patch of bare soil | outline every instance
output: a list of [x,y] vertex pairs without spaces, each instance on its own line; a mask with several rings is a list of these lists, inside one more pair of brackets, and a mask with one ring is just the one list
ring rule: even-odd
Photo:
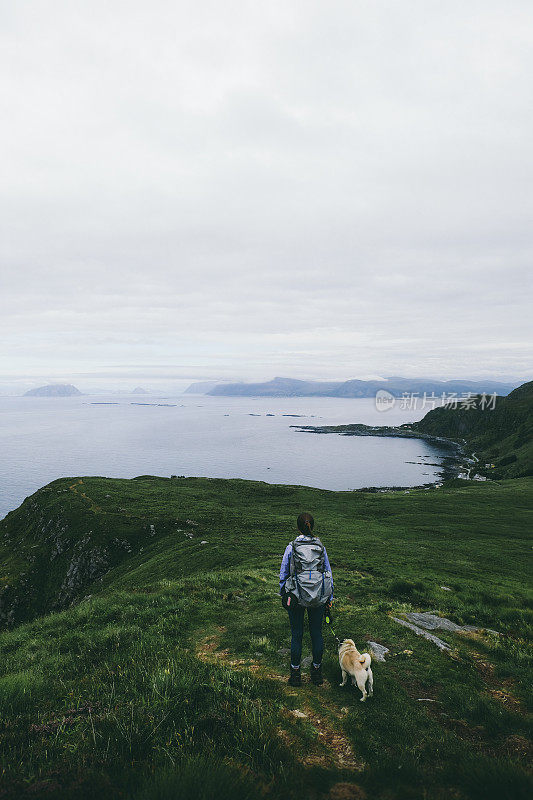
[[506,738],[502,748],[503,752],[510,758],[521,758],[528,759],[529,763],[533,763],[533,743],[528,739],[519,735],[511,735]]
[[325,747],[326,753],[322,755],[309,754],[302,759],[305,764],[311,766],[319,765],[333,767],[340,770],[361,771],[365,768],[365,763],[355,756],[350,741],[337,727],[333,727],[326,714],[318,714],[308,706],[304,704],[304,713],[317,732],[320,744]]
[[59,729],[75,726],[81,718],[88,716],[93,721],[102,719],[104,715],[98,714],[93,714],[96,708],[86,704],[78,708],[69,709],[62,711],[60,715],[54,715],[46,720],[46,722],[29,724],[29,733],[40,734],[50,734],[55,732]]
[[206,636],[199,641],[196,648],[196,655],[200,660],[212,662],[220,659],[224,659],[230,651],[226,650],[222,651],[218,650],[220,643],[220,635],[225,632],[225,628],[222,626],[218,626],[217,633],[213,633]]
[[75,483],[69,486],[70,491],[74,492],[84,498],[89,504],[91,510],[95,513],[102,510],[85,492],[79,492],[77,487],[83,485],[83,479],[78,479]]
[[366,800],[367,796],[366,792],[359,786],[355,784],[343,782],[332,785],[328,794],[328,800]]
[[492,697],[502,703],[509,709],[517,713],[525,713],[521,701],[512,694],[513,682],[508,679],[501,679],[496,676],[494,666],[476,651],[472,649],[470,655],[477,670],[482,676]]
[[[315,712],[305,700],[306,686],[299,689],[297,694],[287,683],[287,678],[249,659],[232,657],[227,649],[218,650],[221,635],[226,629],[219,625],[217,632],[209,634],[199,641],[196,648],[197,658],[212,663],[222,663],[237,669],[248,669],[258,676],[274,680],[283,684],[285,693],[290,697],[301,696],[303,703],[303,710],[286,711],[285,717],[291,726],[304,720],[312,725],[316,732],[316,750],[301,755],[300,760],[306,766],[316,766],[358,772],[365,768],[364,762],[357,758],[347,737],[329,721],[329,716],[337,717],[346,715],[349,710],[346,706],[340,710],[328,701],[326,695],[328,688],[325,684],[321,689],[320,700],[324,708],[324,714]],[[279,736],[297,753],[296,740],[291,735],[289,730],[279,728]],[[352,798],[363,798],[364,794],[354,794]],[[338,784],[338,786],[347,786],[352,784]],[[338,800],[345,796],[338,794]],[[347,800],[353,795],[346,795]]]

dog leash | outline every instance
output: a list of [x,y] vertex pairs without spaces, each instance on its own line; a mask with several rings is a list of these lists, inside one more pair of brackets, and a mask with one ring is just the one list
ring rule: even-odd
[[326,611],[325,619],[326,625],[328,629],[329,629],[337,644],[338,645],[340,645],[342,640],[336,635],[331,626],[330,618],[328,613]]
[[340,645],[342,641],[339,637],[335,635],[334,631],[331,628],[331,632],[338,646],[339,645]]

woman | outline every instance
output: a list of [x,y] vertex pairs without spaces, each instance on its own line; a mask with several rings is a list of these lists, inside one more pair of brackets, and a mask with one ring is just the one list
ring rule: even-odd
[[280,572],[280,592],[283,606],[287,609],[291,628],[291,669],[288,683],[292,686],[301,686],[301,671],[300,667],[305,609],[307,608],[313,660],[311,668],[311,680],[316,685],[323,684],[322,669],[323,644],[322,629],[325,608],[331,605],[333,594],[333,582],[330,564],[325,547],[317,537],[313,536],[314,520],[310,513],[301,513],[296,521],[300,535],[287,546],[282,560]]

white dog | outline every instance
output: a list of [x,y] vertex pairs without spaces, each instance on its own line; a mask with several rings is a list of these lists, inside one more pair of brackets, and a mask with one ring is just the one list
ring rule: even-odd
[[[373,676],[371,668],[371,656],[367,653],[361,654],[357,649],[353,640],[346,639],[339,644],[339,661],[342,672],[342,682],[339,686],[344,686],[347,682],[349,675],[352,680],[352,685],[356,683],[362,693],[361,702],[365,701],[367,696],[373,696]],[[366,689],[367,681],[368,683],[368,694]]]

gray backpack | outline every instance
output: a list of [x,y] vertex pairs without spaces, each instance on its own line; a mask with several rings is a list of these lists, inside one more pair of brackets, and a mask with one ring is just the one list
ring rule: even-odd
[[325,604],[331,595],[332,591],[332,577],[330,572],[325,570],[324,546],[318,537],[314,537],[301,540],[295,540],[291,543],[292,549],[290,564],[290,574],[285,583],[286,592],[296,596],[299,605],[305,607],[315,607]]

